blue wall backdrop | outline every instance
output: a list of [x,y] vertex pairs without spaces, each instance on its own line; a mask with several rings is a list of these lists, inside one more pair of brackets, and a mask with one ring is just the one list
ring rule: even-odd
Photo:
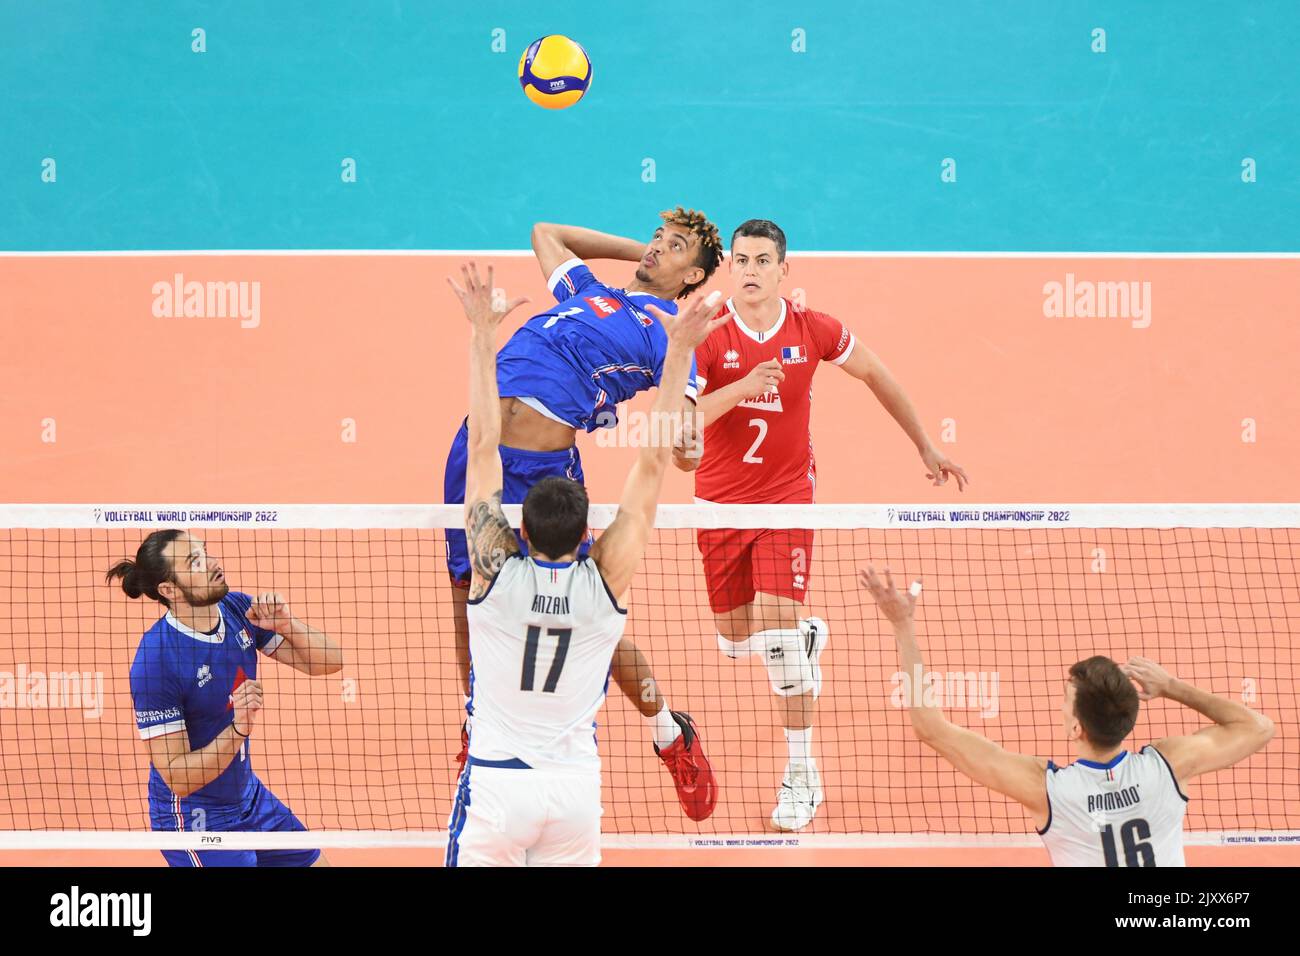
[[[1300,249],[1300,3],[937,1],[787,3],[463,2],[5,2],[0,7],[0,250],[279,248],[522,248],[534,219],[569,221],[641,235],[660,209],[680,202],[702,208],[726,227],[752,215],[783,223],[795,248],[829,250],[1279,251]],[[584,44],[596,65],[593,89],[575,109],[549,113],[530,104],[518,89],[515,67],[523,47],[545,33],[567,33]],[[345,156],[357,160],[357,182],[340,180]],[[943,159],[956,160],[957,182],[940,181]],[[206,53],[191,51],[193,29],[206,30]],[[57,181],[42,182],[42,160],[55,159]],[[1242,182],[1245,158],[1257,163],[1257,182]],[[493,29],[504,29],[506,53],[493,52]],[[1093,52],[1095,28],[1105,29],[1106,52]],[[655,181],[642,181],[646,159],[654,160]],[[804,30],[806,52],[794,52],[796,30]]]

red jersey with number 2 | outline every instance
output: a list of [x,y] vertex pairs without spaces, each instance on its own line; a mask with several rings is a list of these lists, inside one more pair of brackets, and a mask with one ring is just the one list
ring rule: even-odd
[[813,375],[820,360],[843,365],[855,346],[855,337],[842,322],[824,313],[798,307],[782,298],[780,317],[770,330],[760,333],[746,327],[729,299],[719,314],[729,313],[732,320],[714,331],[696,350],[698,388],[701,395],[713,393],[747,376],[757,364],[774,358],[781,361],[785,378],[774,391],[740,403],[705,428],[703,461],[696,473],[696,497],[721,503],[809,503],[814,500],[815,466],[810,433],[811,391]]

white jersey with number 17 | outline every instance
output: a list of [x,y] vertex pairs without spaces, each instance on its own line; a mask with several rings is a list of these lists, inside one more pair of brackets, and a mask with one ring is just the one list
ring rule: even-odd
[[595,717],[606,696],[612,655],[625,629],[626,611],[618,606],[594,561],[586,557],[569,562],[548,562],[517,554],[509,558],[484,595],[467,603],[471,658],[470,731],[469,755],[477,761],[519,761],[536,770],[599,771],[600,763],[595,736]]

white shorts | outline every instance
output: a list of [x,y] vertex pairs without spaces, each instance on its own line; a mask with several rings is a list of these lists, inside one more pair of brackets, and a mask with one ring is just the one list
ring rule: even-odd
[[490,767],[470,764],[462,773],[448,826],[446,866],[597,866],[600,861],[601,782],[599,773],[566,772]]

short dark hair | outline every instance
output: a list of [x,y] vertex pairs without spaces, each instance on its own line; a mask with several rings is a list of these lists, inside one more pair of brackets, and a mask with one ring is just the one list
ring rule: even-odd
[[118,578],[122,580],[122,589],[131,599],[147,596],[169,608],[171,603],[157,591],[161,583],[175,581],[173,565],[166,552],[168,545],[183,533],[180,529],[166,529],[151,533],[137,549],[135,560],[126,559],[119,562],[106,573],[105,582]]
[[1132,731],[1137,719],[1140,703],[1135,686],[1114,661],[1104,656],[1094,656],[1073,664],[1069,673],[1076,692],[1074,706],[1075,715],[1090,742],[1099,747],[1108,748],[1118,746]]
[[775,243],[779,262],[784,261],[787,249],[786,237],[782,229],[772,221],[763,219],[752,219],[743,223],[734,231],[731,241],[733,247],[737,237],[769,238]]
[[552,476],[540,480],[531,487],[523,501],[522,524],[527,533],[530,550],[550,558],[556,558],[577,550],[587,530],[589,501],[586,489],[579,483],[570,479]]

